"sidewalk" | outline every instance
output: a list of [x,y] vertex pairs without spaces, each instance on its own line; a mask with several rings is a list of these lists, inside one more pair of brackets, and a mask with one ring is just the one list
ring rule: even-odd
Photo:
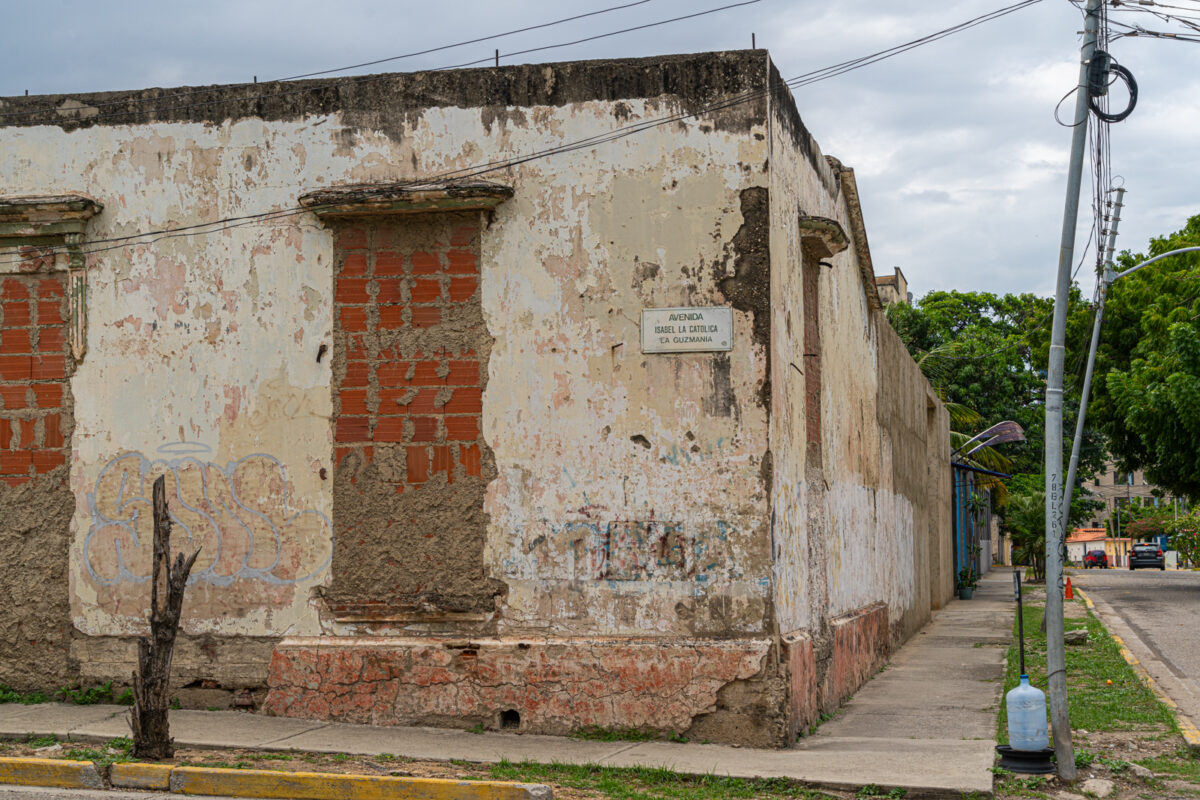
[[[1003,572],[984,577],[971,601],[952,601],[828,722],[791,750],[762,750],[728,746],[661,742],[597,742],[550,736],[468,732],[450,729],[377,727],[277,718],[230,711],[210,712],[180,710],[171,712],[171,732],[178,746],[333,752],[369,755],[388,753],[420,759],[496,762],[502,760],[663,767],[686,773],[791,778],[829,789],[854,789],[868,784],[908,789],[907,797],[959,797],[966,792],[991,793],[997,712],[1004,668],[1004,646],[1010,642],[1013,613],[1010,577]],[[0,705],[0,739],[34,734],[93,741],[129,735],[126,706],[20,705]]]

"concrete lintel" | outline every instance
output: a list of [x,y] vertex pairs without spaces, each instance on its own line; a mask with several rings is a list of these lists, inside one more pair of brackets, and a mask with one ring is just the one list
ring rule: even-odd
[[83,233],[87,220],[102,210],[104,205],[89,197],[78,194],[62,195],[0,197],[0,238],[27,237],[54,237]]
[[86,350],[86,316],[87,263],[82,248],[87,221],[103,209],[103,204],[83,194],[54,195],[0,197],[0,243],[11,256],[0,259],[0,274],[16,274],[40,271],[67,271],[68,332],[72,353],[77,362],[81,360]]
[[825,258],[840,253],[849,246],[849,238],[840,223],[833,219],[817,216],[802,215],[799,220],[800,233],[802,244],[808,254],[816,258]]
[[463,181],[443,183],[389,183],[352,185],[315,190],[300,196],[299,203],[322,219],[370,215],[451,211],[492,210],[514,194],[512,186],[486,181]]

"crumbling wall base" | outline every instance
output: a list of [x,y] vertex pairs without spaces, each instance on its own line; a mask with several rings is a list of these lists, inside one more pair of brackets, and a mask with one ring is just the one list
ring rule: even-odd
[[263,711],[272,715],[382,725],[426,725],[462,728],[473,726],[548,734],[566,734],[583,728],[637,729],[668,734],[702,730],[703,739],[764,746],[783,746],[785,734],[782,678],[770,640],[542,639],[495,638],[475,639],[377,637],[314,637],[284,639],[276,648],[270,665],[269,690]]

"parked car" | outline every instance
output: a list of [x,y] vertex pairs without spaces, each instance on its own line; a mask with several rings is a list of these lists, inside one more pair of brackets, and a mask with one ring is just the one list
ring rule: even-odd
[[1139,567],[1155,567],[1161,570],[1165,570],[1165,560],[1163,550],[1156,543],[1135,543],[1129,555],[1129,569],[1133,570]]
[[1104,568],[1108,567],[1106,551],[1102,550],[1092,550],[1085,553],[1084,560],[1084,569],[1093,567]]

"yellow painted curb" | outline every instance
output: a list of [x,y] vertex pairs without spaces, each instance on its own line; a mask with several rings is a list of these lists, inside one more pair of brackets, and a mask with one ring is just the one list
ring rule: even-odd
[[[1128,648],[1121,637],[1109,630],[1109,635],[1118,645],[1121,654],[1145,685],[1149,688],[1159,701],[1171,708],[1181,734],[1189,748],[1194,752],[1200,752],[1200,729],[1184,714],[1175,701],[1165,693],[1136,657]],[[1076,588],[1074,592],[1081,597],[1089,609],[1099,617],[1093,602],[1083,590]]]
[[0,758],[0,784],[86,789],[103,789],[104,785],[94,765],[89,761],[74,761],[38,758]]
[[440,779],[351,775],[324,773],[295,773],[261,770],[244,770],[196,767],[179,767],[172,770],[169,787],[171,792],[196,795],[217,795],[294,800],[325,800],[332,797],[341,800],[384,800],[388,798],[403,798],[407,800],[551,800],[552,792],[546,785],[487,781],[464,781]]
[[171,775],[174,767],[170,765],[141,763],[117,763],[112,765],[109,775],[109,779],[113,786],[123,788],[158,790],[165,790],[169,789]]

